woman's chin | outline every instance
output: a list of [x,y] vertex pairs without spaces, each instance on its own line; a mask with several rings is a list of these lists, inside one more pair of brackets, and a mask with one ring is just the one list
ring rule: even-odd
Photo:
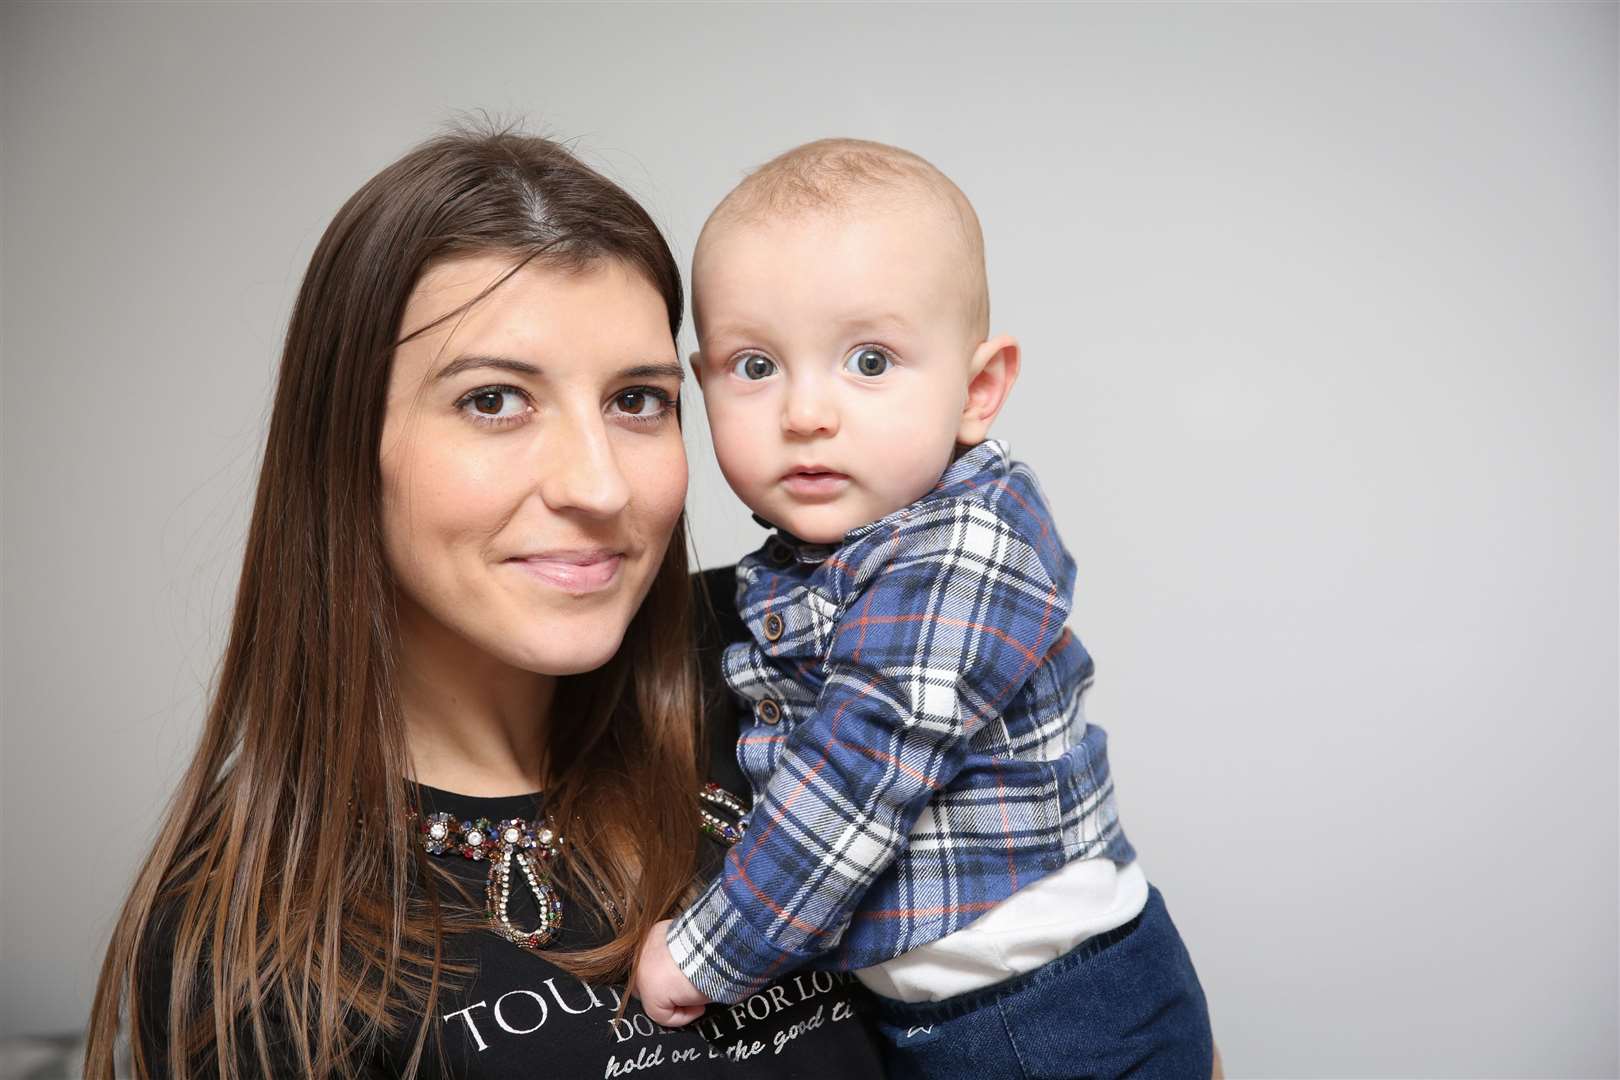
[[615,655],[622,641],[623,632],[621,627],[617,635],[592,636],[582,634],[577,636],[559,635],[556,639],[522,644],[518,648],[508,650],[505,658],[512,666],[539,674],[557,676],[576,675],[595,670],[608,663]]

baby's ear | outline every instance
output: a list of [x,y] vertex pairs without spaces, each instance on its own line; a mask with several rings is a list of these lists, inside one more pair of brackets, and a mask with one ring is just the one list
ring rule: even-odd
[[979,345],[972,356],[968,371],[967,397],[962,412],[956,441],[963,446],[977,445],[986,438],[992,422],[1003,406],[1018,375],[1020,363],[1020,347],[1013,337],[999,334]]
[[702,380],[702,355],[701,351],[694,351],[689,354],[688,361],[693,373],[694,380],[701,390]]

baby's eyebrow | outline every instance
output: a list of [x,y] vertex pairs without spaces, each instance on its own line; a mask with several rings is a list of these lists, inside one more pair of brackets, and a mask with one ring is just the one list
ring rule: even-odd
[[741,340],[752,340],[760,336],[756,328],[748,324],[730,323],[709,327],[703,336],[713,341],[717,341],[728,344]]
[[879,313],[874,315],[870,314],[857,315],[837,322],[839,329],[846,333],[861,330],[888,330],[909,331],[912,327],[910,322],[903,316],[893,313]]

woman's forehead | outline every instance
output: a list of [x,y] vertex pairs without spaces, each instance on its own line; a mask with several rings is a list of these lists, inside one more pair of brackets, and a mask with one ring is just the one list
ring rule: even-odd
[[492,286],[502,277],[516,270],[520,260],[512,256],[492,253],[483,253],[438,260],[429,265],[420,276],[409,299],[410,303],[432,304],[438,300],[462,293],[474,294]]
[[469,354],[503,356],[545,367],[590,365],[602,360],[654,363],[675,357],[663,298],[644,276],[617,260],[604,260],[578,269],[533,261],[518,265],[512,256],[488,254],[448,260],[425,271],[408,300],[403,325],[405,335],[396,359],[428,378]]
[[486,306],[475,302],[487,291],[493,297],[504,280],[521,273],[529,267],[519,267],[520,259],[514,256],[488,253],[444,259],[429,265],[419,277],[408,298],[402,324],[402,341],[440,329],[445,322],[459,322],[465,325],[476,307]]

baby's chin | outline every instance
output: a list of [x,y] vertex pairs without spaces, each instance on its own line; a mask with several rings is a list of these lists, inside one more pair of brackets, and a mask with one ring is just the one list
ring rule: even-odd
[[801,540],[811,544],[834,546],[842,542],[847,533],[852,529],[857,527],[861,523],[857,523],[845,528],[824,529],[806,528],[801,530],[789,528],[788,531]]
[[760,511],[760,515],[804,542],[821,545],[836,545],[841,543],[849,532],[880,518],[885,514],[832,505],[776,508],[776,512]]

